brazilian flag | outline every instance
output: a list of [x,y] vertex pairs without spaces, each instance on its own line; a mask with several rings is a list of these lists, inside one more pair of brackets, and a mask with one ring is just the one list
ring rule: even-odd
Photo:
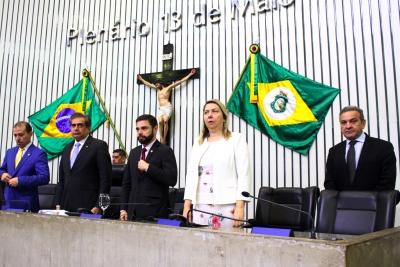
[[63,150],[65,146],[73,140],[70,127],[69,120],[70,116],[77,112],[86,114],[92,119],[91,132],[92,132],[98,128],[106,119],[106,117],[98,105],[93,95],[90,80],[86,77],[85,77],[66,93],[56,100],[44,108],[28,117],[42,149],[46,152],[49,160],[58,156]]
[[301,154],[307,154],[316,136],[335,97],[339,94],[340,90],[314,81],[293,72],[275,63],[259,53],[259,47],[253,44],[250,48],[251,54],[228,102],[227,107],[230,111],[278,143]]

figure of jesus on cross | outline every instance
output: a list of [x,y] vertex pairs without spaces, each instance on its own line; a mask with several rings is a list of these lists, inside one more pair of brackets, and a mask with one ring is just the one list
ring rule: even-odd
[[157,94],[159,103],[158,113],[158,117],[160,134],[160,141],[163,145],[167,143],[168,122],[172,114],[173,108],[172,104],[170,102],[170,96],[171,90],[182,83],[186,81],[193,75],[197,72],[193,68],[190,73],[186,76],[180,80],[176,82],[169,85],[162,81],[158,80],[153,83],[151,83],[145,80],[139,75],[137,76],[140,81],[147,86],[154,89],[158,90]]

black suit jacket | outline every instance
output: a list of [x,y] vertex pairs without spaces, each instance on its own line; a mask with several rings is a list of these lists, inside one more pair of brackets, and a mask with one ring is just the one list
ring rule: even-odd
[[76,212],[78,208],[84,208],[91,209],[96,206],[98,207],[98,201],[99,193],[109,193],[111,186],[111,160],[107,143],[89,136],[79,153],[71,170],[70,165],[70,158],[71,152],[74,142],[67,145],[62,152],[62,157],[60,162],[59,177],[55,199],[55,203],[60,205],[60,208],[72,212]]
[[373,190],[377,191],[386,190],[394,190],[396,178],[396,157],[394,151],[393,145],[389,142],[366,135],[366,139],[361,151],[353,183],[351,184],[347,169],[347,165],[345,160],[346,146],[346,141],[344,141],[331,148],[328,155],[326,166],[325,189],[330,190],[336,190],[340,191],[347,190]]
[[126,210],[128,213],[128,219],[132,219],[132,215],[135,214],[136,219],[140,218],[145,219],[149,217],[160,218],[167,218],[169,213],[169,205],[168,196],[170,186],[175,186],[177,181],[177,166],[175,156],[171,148],[162,144],[157,139],[148,153],[145,161],[149,164],[147,172],[141,173],[137,166],[141,156],[142,145],[131,150],[128,161],[124,171],[124,175],[122,183],[121,203],[149,203],[150,206],[121,205],[121,210]]

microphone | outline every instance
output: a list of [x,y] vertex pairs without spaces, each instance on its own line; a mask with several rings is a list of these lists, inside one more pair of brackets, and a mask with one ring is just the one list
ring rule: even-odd
[[[211,215],[223,218],[236,221],[245,222],[250,224],[253,225],[257,224],[257,221],[254,219],[250,219],[246,220],[236,219],[213,213],[208,212],[201,210],[193,208],[189,210],[187,214],[187,218],[189,218],[189,213],[195,211],[196,211]],[[186,226],[189,227],[190,225],[190,224],[189,220],[186,220]]]
[[31,212],[30,206],[30,202],[27,200],[0,200],[0,202],[8,203],[6,202],[13,203],[13,202],[16,203],[20,202],[27,203],[28,205],[28,209],[25,211],[30,212]]
[[242,194],[245,197],[251,197],[251,198],[267,202],[271,204],[276,205],[289,209],[308,215],[311,220],[312,223],[311,228],[311,233],[310,239],[316,239],[314,225],[314,220],[310,214],[304,211],[300,210],[284,205],[271,201],[253,196],[248,193],[249,192],[243,191]]

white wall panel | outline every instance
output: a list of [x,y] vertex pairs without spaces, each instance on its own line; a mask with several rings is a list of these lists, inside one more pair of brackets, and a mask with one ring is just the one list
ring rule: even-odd
[[[101,96],[128,152],[137,145],[135,123],[137,116],[146,113],[157,115],[157,91],[136,83],[136,74],[162,71],[162,47],[169,42],[174,45],[173,69],[200,68],[200,79],[191,80],[175,88],[171,96],[174,112],[171,121],[169,142],[175,153],[179,167],[178,187],[184,187],[186,170],[193,144],[199,133],[202,121],[202,108],[207,99],[218,98],[226,104],[249,56],[248,47],[258,38],[262,55],[308,78],[342,89],[340,95],[336,98],[316,139],[307,156],[300,155],[276,143],[234,115],[229,117],[232,130],[244,134],[248,141],[254,176],[253,190],[256,195],[260,186],[304,187],[316,185],[323,189],[326,156],[330,147],[343,140],[338,119],[340,109],[350,104],[359,106],[365,110],[367,121],[366,132],[373,136],[392,141],[399,158],[399,102],[400,48],[395,40],[400,30],[399,4],[398,0],[306,1],[295,0],[289,7],[280,6],[280,1],[265,1],[271,10],[259,13],[256,0],[253,15],[250,6],[243,15],[238,10],[232,20],[232,1],[212,0],[183,1],[179,0],[163,1],[159,0],[139,1],[118,0],[114,1],[26,1],[0,1],[0,103],[1,139],[0,158],[4,157],[6,150],[15,144],[12,135],[12,125],[19,120],[27,120],[28,116],[49,104],[64,93],[82,78],[81,72],[86,66],[90,69]],[[126,31],[126,38],[114,41],[108,36],[90,45],[80,38],[72,39],[70,46],[65,45],[68,28],[83,29],[85,36],[89,30],[112,29],[116,21],[120,22],[120,32],[130,25],[131,29]],[[103,125],[93,135],[108,142],[110,153],[121,146],[111,128]],[[205,25],[194,27],[194,14],[202,11],[202,5],[206,5]],[[59,157],[49,162],[53,183],[57,182]],[[221,10],[220,21],[212,24],[208,14],[213,8]],[[147,22],[151,29],[148,36],[140,36],[138,28],[141,22]],[[171,15],[175,11],[180,14],[181,29],[171,31],[175,24]],[[254,205],[251,201],[248,214],[253,217]],[[169,25],[165,29],[166,19],[160,19],[167,13]],[[243,9],[246,1],[238,0]]]

